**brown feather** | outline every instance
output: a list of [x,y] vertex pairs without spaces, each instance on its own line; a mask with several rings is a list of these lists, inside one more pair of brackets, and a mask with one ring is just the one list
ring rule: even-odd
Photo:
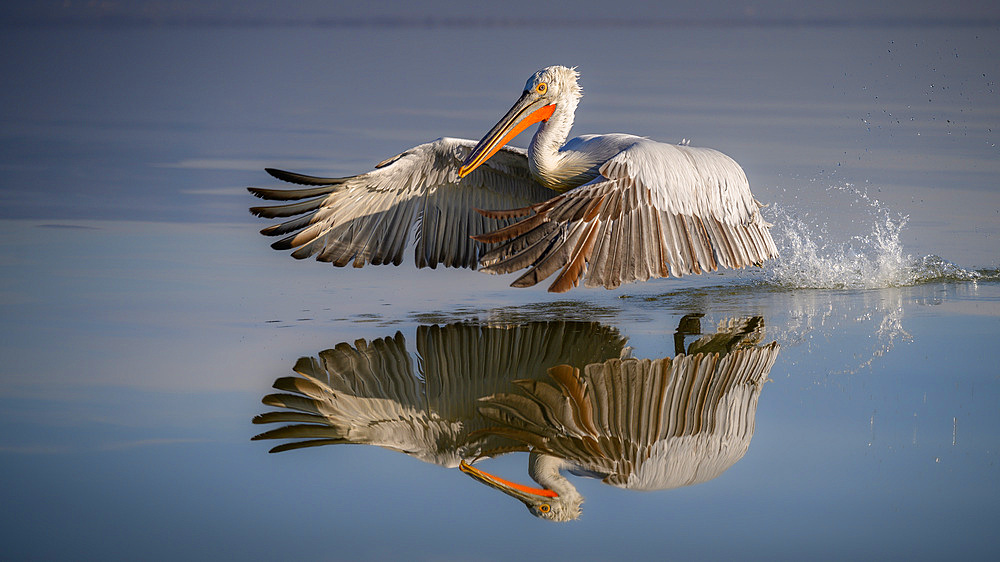
[[512,287],[525,287],[532,286],[545,279],[565,264],[568,258],[571,245],[576,243],[582,233],[581,227],[575,227],[563,240],[558,242],[534,264],[531,269],[511,284]]
[[509,257],[492,264],[481,267],[480,271],[497,274],[509,273],[533,265],[553,247],[558,242],[557,233],[553,232],[513,255]]
[[501,242],[515,237],[531,230],[539,224],[547,219],[547,214],[539,213],[521,220],[508,226],[491,232],[485,233],[470,237],[474,240],[485,243],[492,243]]
[[599,197],[593,198],[583,214],[582,220],[589,222],[595,219],[599,213],[602,205],[607,198],[607,194],[603,194]]
[[660,276],[664,278],[669,277],[670,273],[668,263],[668,257],[669,252],[664,243],[664,233],[660,213],[654,209],[650,213],[656,228],[656,238],[659,257],[657,261]]
[[584,267],[592,252],[596,241],[596,234],[599,229],[597,223],[585,223],[587,231],[586,236],[578,242],[573,253],[573,257],[568,265],[565,266],[562,271],[549,288],[548,291],[559,293],[565,292],[579,284],[579,280],[583,275],[584,271]]
[[474,211],[487,218],[498,219],[498,220],[514,218],[525,216],[531,213],[536,206],[529,206],[515,209],[501,210],[485,210],[474,207]]
[[586,383],[581,379],[579,369],[565,365],[561,365],[549,369],[548,374],[563,387],[564,392],[571,400],[574,406],[573,411],[576,418],[577,425],[596,437],[600,434],[594,422],[593,406],[587,395]]
[[518,237],[512,239],[498,246],[482,255],[480,259],[480,266],[488,266],[499,262],[508,260],[524,251],[535,243],[558,230],[559,226],[551,222],[545,222],[530,231]]

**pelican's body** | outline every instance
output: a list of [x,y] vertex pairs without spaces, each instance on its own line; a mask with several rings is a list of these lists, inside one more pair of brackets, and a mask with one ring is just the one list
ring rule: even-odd
[[[375,171],[349,178],[327,179],[270,171],[281,179],[318,186],[308,189],[284,191],[250,188],[258,196],[275,199],[317,198],[288,206],[254,208],[254,214],[271,217],[305,215],[262,231],[266,234],[292,234],[273,246],[296,249],[294,257],[316,256],[333,264],[399,263],[411,226],[417,225],[417,267],[441,265],[480,268],[493,274],[528,269],[513,285],[532,286],[562,268],[549,290],[561,293],[581,283],[614,288],[625,282],[759,264],[778,254],[742,169],[731,158],[711,149],[673,145],[625,134],[588,135],[568,139],[581,94],[576,70],[554,65],[534,73],[513,108],[478,143],[447,138],[419,146],[379,165]],[[526,151],[506,147],[507,143],[534,123],[540,123]]]

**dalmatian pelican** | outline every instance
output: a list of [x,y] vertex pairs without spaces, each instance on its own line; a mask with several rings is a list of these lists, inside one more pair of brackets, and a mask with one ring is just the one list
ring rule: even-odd
[[[264,235],[284,236],[271,246],[300,259],[312,256],[338,266],[401,263],[411,230],[414,234],[416,267],[467,267],[498,275],[527,269],[511,286],[530,287],[560,271],[547,290],[561,293],[581,284],[612,289],[629,282],[758,265],[778,254],[742,168],[732,158],[712,149],[662,143],[629,134],[586,135],[567,140],[582,93],[576,69],[553,65],[533,73],[512,109],[478,142],[445,137],[413,148],[380,163],[370,172],[345,178],[322,178],[267,168],[274,178],[305,186],[299,189],[248,188],[252,194],[265,199],[298,202],[250,208],[255,216],[291,219],[262,229]],[[538,127],[526,151],[506,144],[536,122]]]

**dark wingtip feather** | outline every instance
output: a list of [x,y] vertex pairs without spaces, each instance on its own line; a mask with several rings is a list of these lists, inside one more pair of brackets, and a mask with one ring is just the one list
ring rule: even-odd
[[340,439],[315,439],[311,440],[287,443],[275,446],[269,450],[269,453],[278,453],[291,450],[327,445],[347,443],[347,441]]
[[251,420],[253,424],[286,423],[324,423],[326,419],[323,415],[282,410],[263,413],[255,416]]
[[341,184],[335,184],[323,185],[316,187],[296,189],[276,189],[253,187],[247,187],[247,190],[256,197],[267,200],[288,201],[299,200],[328,194],[336,191],[341,188]]
[[267,218],[277,218],[290,217],[303,214],[311,211],[315,211],[323,205],[323,198],[317,198],[304,201],[300,201],[295,203],[269,206],[259,206],[250,208],[250,212],[257,216]]
[[291,236],[274,242],[270,245],[272,249],[280,251],[293,249],[296,245],[292,244],[292,240],[295,236]]
[[331,185],[344,182],[347,178],[328,178],[312,176],[271,168],[265,168],[265,172],[273,177],[282,181],[303,185]]

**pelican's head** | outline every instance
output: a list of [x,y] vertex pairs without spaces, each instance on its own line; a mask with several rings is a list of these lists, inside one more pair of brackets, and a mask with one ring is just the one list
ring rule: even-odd
[[463,460],[460,465],[460,470],[477,480],[517,499],[524,503],[532,515],[544,519],[557,522],[563,522],[578,519],[581,513],[581,506],[583,499],[575,490],[562,494],[546,488],[534,488],[509,481],[471,466]]
[[486,134],[467,157],[459,171],[459,176],[464,177],[485,162],[521,132],[533,124],[548,120],[560,104],[572,104],[571,109],[575,109],[575,105],[583,93],[578,84],[579,73],[575,69],[562,66],[549,66],[534,73],[527,81],[523,92],[518,100],[502,119]]
[[578,84],[579,72],[574,68],[556,65],[547,67],[537,71],[527,80],[524,92],[534,92],[544,96],[554,104],[569,99],[578,100],[582,95],[582,90]]

